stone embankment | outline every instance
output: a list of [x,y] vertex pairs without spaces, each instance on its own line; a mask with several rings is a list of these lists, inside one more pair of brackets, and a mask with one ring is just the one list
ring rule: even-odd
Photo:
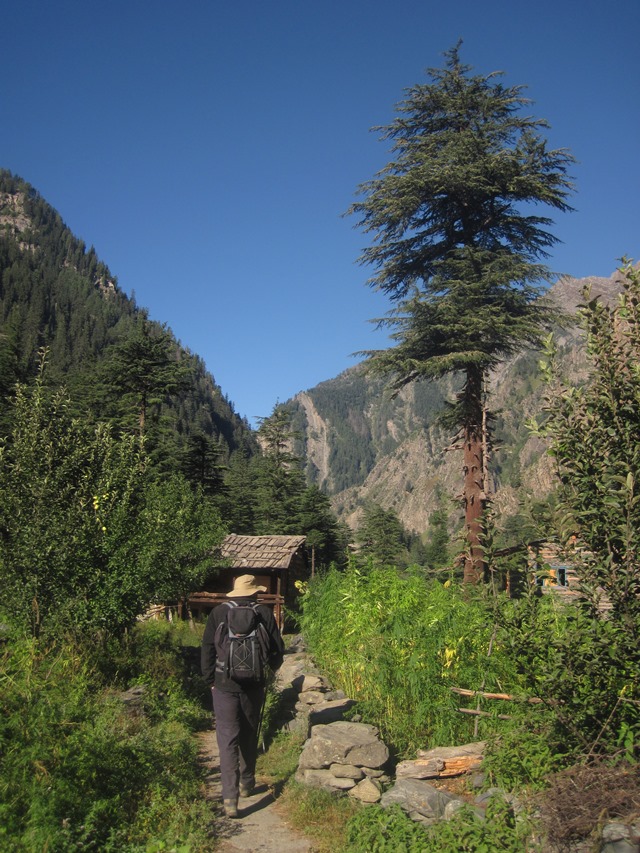
[[[484,787],[485,780],[481,767],[484,742],[418,751],[416,759],[403,761],[392,767],[388,750],[375,727],[362,723],[356,714],[347,722],[343,716],[356,704],[341,691],[335,690],[317,668],[306,650],[302,637],[296,637],[289,647],[282,667],[277,676],[276,686],[281,695],[279,728],[301,733],[306,739],[300,758],[296,778],[302,784],[323,788],[351,796],[365,803],[378,803],[385,808],[397,803],[411,818],[424,824],[450,819],[462,805],[470,802],[443,789],[442,780],[470,773],[471,787]],[[587,847],[600,853],[640,853],[640,823],[631,826],[610,822],[603,827],[599,843]],[[489,799],[498,793],[511,803],[516,815],[520,807],[516,799],[493,788],[478,794],[471,802],[482,819]],[[577,843],[570,853],[584,853],[587,848]]]

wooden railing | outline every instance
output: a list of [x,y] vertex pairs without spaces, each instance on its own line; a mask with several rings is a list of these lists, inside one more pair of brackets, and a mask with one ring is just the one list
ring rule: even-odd
[[[455,687],[450,687],[451,692],[457,695],[465,697],[477,697],[478,699],[497,700],[519,702],[538,705],[543,704],[543,700],[537,697],[520,697],[504,693],[495,693],[482,691],[478,691]],[[512,719],[510,715],[502,714],[495,715],[479,709],[463,708],[456,708],[461,713],[478,717],[495,717],[506,720]]]
[[[219,604],[225,601],[230,600],[226,593],[212,592],[198,592],[190,595],[187,601],[189,608],[194,615],[205,612],[208,613]],[[284,597],[278,594],[264,593],[258,594],[258,603],[267,605],[273,607],[274,617],[276,622],[281,632],[284,627]]]

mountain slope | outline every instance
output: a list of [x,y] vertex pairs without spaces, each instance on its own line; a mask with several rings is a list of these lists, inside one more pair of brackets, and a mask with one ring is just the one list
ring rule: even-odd
[[47,380],[52,384],[65,383],[79,412],[91,412],[98,418],[122,413],[122,401],[109,396],[109,363],[115,351],[144,328],[151,336],[166,339],[171,359],[181,367],[180,392],[160,394],[153,404],[150,421],[155,428],[157,442],[162,441],[175,457],[185,448],[190,435],[201,434],[211,440],[223,457],[242,445],[254,452],[255,440],[248,423],[237,415],[200,358],[181,346],[167,327],[149,320],[146,312],[120,290],[116,279],[99,257],[72,234],[58,214],[28,183],[4,170],[0,170],[0,389],[0,411],[16,381],[32,382],[37,368],[39,348],[48,347]]
[[[450,511],[451,527],[455,527],[460,513],[454,499],[460,489],[462,456],[450,447],[455,438],[438,422],[448,400],[456,391],[455,379],[410,384],[392,399],[382,380],[367,377],[361,364],[330,380],[299,394],[286,404],[301,437],[297,451],[307,459],[307,477],[328,493],[340,518],[356,527],[364,502],[371,501],[395,510],[406,528],[420,534],[428,529],[430,516],[444,501]],[[545,390],[538,372],[538,354],[525,352],[499,366],[490,379],[489,407],[495,414],[495,447],[491,454],[490,469],[494,482],[496,508],[504,515],[515,513],[524,494],[538,500],[548,495],[554,484],[551,464],[539,440],[529,435],[525,420],[540,413]],[[609,278],[562,279],[550,291],[555,301],[567,314],[574,314],[581,300],[584,286],[590,283],[593,294],[611,300],[620,289],[616,273]],[[556,332],[560,366],[572,382],[583,382],[587,374],[581,333],[575,326]]]

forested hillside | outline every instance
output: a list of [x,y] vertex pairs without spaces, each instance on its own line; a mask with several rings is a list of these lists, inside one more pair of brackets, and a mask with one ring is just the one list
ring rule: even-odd
[[3,403],[17,381],[33,383],[41,347],[48,348],[46,382],[53,386],[65,382],[75,410],[134,429],[143,426],[150,451],[158,464],[175,468],[185,464],[185,454],[196,454],[203,441],[223,460],[241,446],[255,452],[256,445],[248,424],[237,415],[200,358],[177,342],[168,327],[148,318],[147,312],[119,289],[116,278],[92,247],[88,248],[70,232],[57,212],[25,181],[4,170],[0,171],[0,393]]

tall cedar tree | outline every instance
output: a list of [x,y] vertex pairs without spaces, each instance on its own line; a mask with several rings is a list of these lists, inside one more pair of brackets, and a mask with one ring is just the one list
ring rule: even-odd
[[430,83],[409,88],[391,125],[376,128],[385,140],[392,140],[395,159],[358,191],[365,199],[354,203],[348,212],[359,215],[358,227],[373,235],[373,243],[359,259],[377,270],[368,284],[388,294],[395,306],[380,323],[391,328],[396,345],[386,350],[367,352],[371,371],[392,375],[395,388],[417,379],[461,373],[465,379],[452,413],[464,451],[464,487],[462,496],[469,547],[464,572],[465,582],[479,582],[485,569],[479,538],[482,512],[486,502],[483,439],[484,385],[488,372],[506,357],[528,346],[536,346],[555,315],[551,305],[540,298],[550,273],[543,262],[557,239],[547,229],[553,220],[533,213],[537,204],[563,211],[571,210],[566,200],[573,188],[567,170],[575,159],[565,150],[548,150],[541,133],[547,122],[521,113],[528,101],[522,94],[523,87],[504,87],[499,81],[499,72],[477,77],[459,58],[460,43],[446,53],[445,68],[429,70]]

